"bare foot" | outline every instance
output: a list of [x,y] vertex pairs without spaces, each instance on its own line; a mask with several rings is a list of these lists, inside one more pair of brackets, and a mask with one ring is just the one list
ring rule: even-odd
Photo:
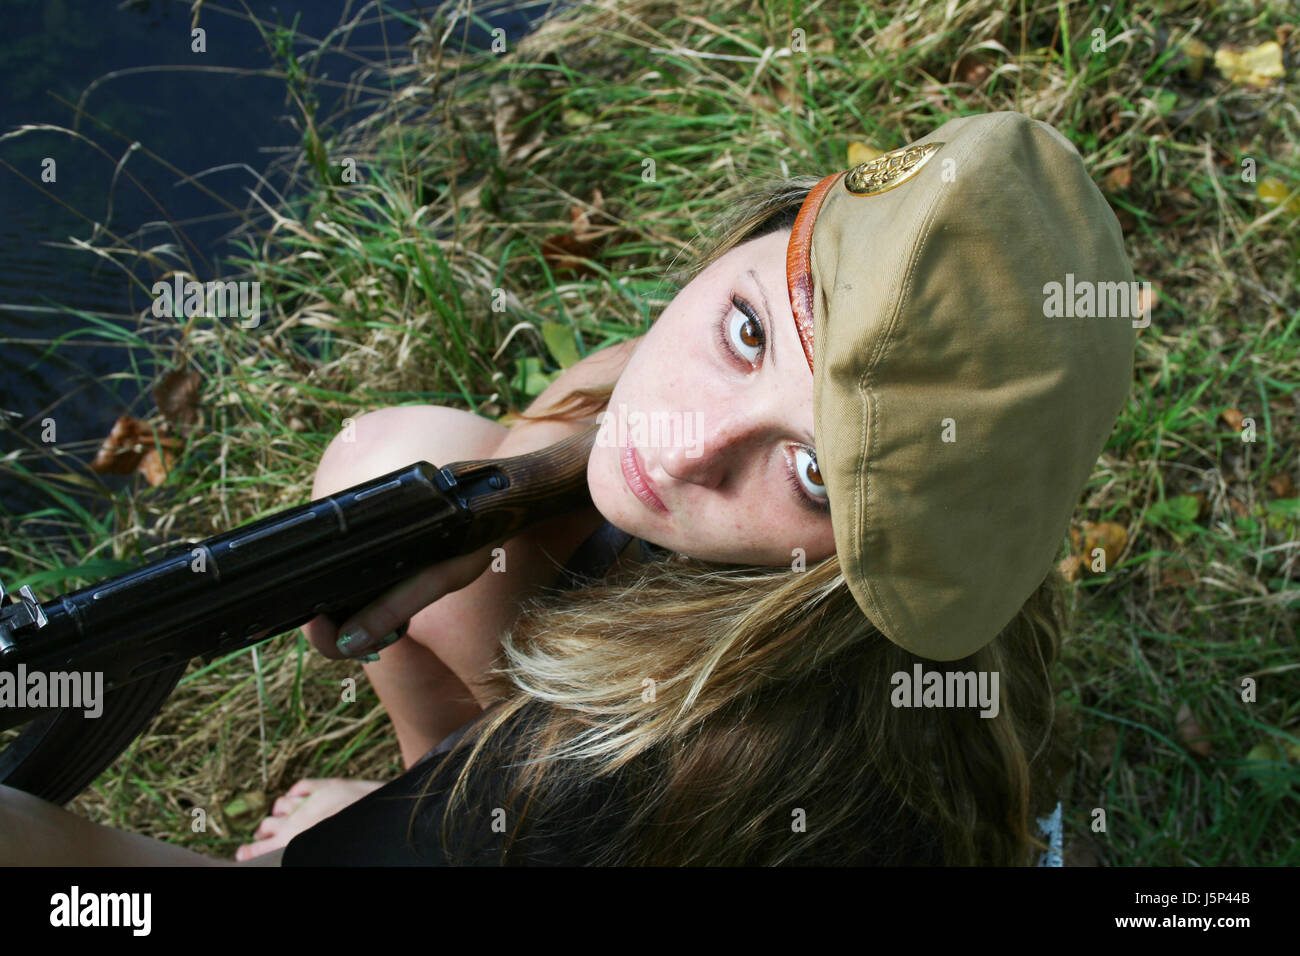
[[234,859],[244,861],[285,846],[293,837],[384,785],[382,782],[332,778],[328,779],[301,779],[273,804],[272,813],[263,819],[254,834],[257,841],[239,846]]

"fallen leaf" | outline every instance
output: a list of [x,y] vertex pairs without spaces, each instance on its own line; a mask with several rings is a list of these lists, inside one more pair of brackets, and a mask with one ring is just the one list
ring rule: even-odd
[[1281,472],[1268,480],[1267,484],[1270,490],[1279,498],[1286,498],[1295,497],[1297,493],[1296,487],[1290,475],[1285,472]]
[[1157,590],[1180,590],[1194,585],[1197,580],[1196,575],[1189,569],[1184,566],[1177,566],[1168,568],[1162,568],[1156,587]]
[[1204,72],[1204,68],[1211,56],[1211,50],[1206,44],[1193,38],[1184,42],[1181,47],[1181,52],[1184,58],[1181,67],[1191,80],[1200,81]]
[[1284,182],[1276,177],[1268,176],[1260,180],[1257,184],[1256,190],[1257,198],[1270,205],[1277,205],[1286,202],[1286,208],[1293,212],[1300,211],[1300,194],[1287,201],[1291,191]]
[[579,129],[588,126],[593,122],[593,118],[587,113],[574,109],[565,109],[562,113],[561,119],[565,126],[571,129]]
[[1111,169],[1105,177],[1105,183],[1111,193],[1125,190],[1130,184],[1132,177],[1131,165],[1128,161]]
[[580,357],[577,349],[573,328],[567,324],[547,321],[543,323],[542,328],[543,339],[552,358],[561,368],[568,368],[577,363]]
[[1220,416],[1230,428],[1236,431],[1240,431],[1245,416],[1241,411],[1235,408],[1230,408],[1221,412]]
[[1287,764],[1286,755],[1276,742],[1270,739],[1253,747],[1248,753],[1241,771],[1247,776],[1253,779],[1260,788],[1264,797],[1270,800],[1279,800],[1291,793],[1293,787],[1287,767],[1274,766],[1278,764]]
[[1231,45],[1226,45],[1215,51],[1214,58],[1215,65],[1222,75],[1231,82],[1257,86],[1268,86],[1275,80],[1285,77],[1281,46],[1275,41],[1268,42],[1243,50]]
[[1083,563],[1083,558],[1078,555],[1070,555],[1063,559],[1058,564],[1058,570],[1066,581],[1071,582],[1078,580],[1082,573]]
[[156,449],[150,448],[142,457],[137,470],[141,473],[152,487],[157,487],[165,481],[167,473],[170,469],[171,463],[171,457],[164,448],[162,457]]
[[593,244],[603,241],[608,235],[619,228],[616,223],[599,226],[591,225],[590,214],[603,212],[603,194],[599,187],[595,187],[590,203],[591,213],[584,207],[575,203],[570,208],[571,232],[579,242]]
[[862,141],[851,141],[847,148],[847,165],[854,166],[878,158],[883,152]]
[[[125,415],[119,418],[102,444],[90,466],[93,471],[102,474],[129,474],[138,471],[155,487],[161,482],[172,465],[176,451],[180,446],[179,440],[172,436],[156,434],[147,422]],[[159,457],[158,450],[160,446],[165,457]]]
[[1182,703],[1177,715],[1177,728],[1179,737],[1187,746],[1190,751],[1201,757],[1207,758],[1212,755],[1212,744],[1204,730],[1194,717],[1190,707],[1187,703]]
[[1091,566],[1093,549],[1101,547],[1104,551],[1107,569],[1118,563],[1127,542],[1127,533],[1124,526],[1114,522],[1102,522],[1096,523],[1084,521],[1083,526],[1083,559],[1086,565]]
[[177,426],[189,426],[194,424],[198,417],[198,400],[201,378],[196,371],[191,369],[170,371],[154,389],[153,395],[159,409],[167,420]]
[[596,271],[591,267],[591,260],[596,251],[592,244],[579,242],[572,234],[556,234],[543,239],[541,250],[544,259],[550,267],[556,278],[575,278],[595,275]]
[[975,87],[981,86],[991,73],[990,67],[978,57],[971,54],[965,54],[958,61],[953,72],[959,81]]
[[152,431],[147,424],[130,416],[125,415],[118,418],[109,434],[103,442],[90,466],[93,471],[102,474],[130,474],[136,470],[144,453],[147,441],[152,447]]
[[[575,278],[599,274],[592,263],[608,236],[619,229],[617,224],[596,226],[592,224],[588,210],[579,204],[572,204],[569,210],[570,231],[566,233],[557,233],[543,239],[541,249],[543,257],[557,278]],[[590,205],[594,212],[601,212],[603,205],[603,195],[598,187],[593,190],[593,196]]]

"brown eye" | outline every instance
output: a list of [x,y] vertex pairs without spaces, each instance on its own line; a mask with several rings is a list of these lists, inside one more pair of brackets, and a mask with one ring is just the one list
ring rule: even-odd
[[805,448],[797,446],[794,450],[794,458],[795,470],[803,487],[811,497],[815,499],[824,498],[826,491],[817,463],[815,455]]
[[732,299],[736,307],[727,323],[727,337],[730,341],[732,350],[744,361],[751,365],[758,359],[764,344],[764,331],[757,318],[739,305],[736,299]]
[[824,485],[815,458],[814,458],[806,470],[808,476],[816,485]]

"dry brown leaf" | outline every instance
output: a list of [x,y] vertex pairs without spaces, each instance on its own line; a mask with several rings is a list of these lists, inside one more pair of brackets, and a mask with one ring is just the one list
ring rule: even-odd
[[1125,162],[1111,169],[1105,177],[1105,184],[1109,191],[1114,192],[1122,191],[1128,187],[1132,178],[1131,163]]
[[1197,579],[1195,574],[1183,565],[1166,568],[1162,568],[1156,586],[1156,590],[1179,590],[1194,585]]
[[965,54],[958,61],[955,67],[954,74],[959,81],[975,87],[981,86],[991,73],[990,67],[978,57],[971,54]]
[[[125,414],[117,420],[91,463],[91,470],[101,474],[129,474],[139,471],[154,487],[161,483],[172,466],[181,443],[175,437],[157,434],[149,424]],[[162,448],[163,457],[159,456],[157,448]]]
[[1184,702],[1179,709],[1176,719],[1179,738],[1185,743],[1190,751],[1201,757],[1207,758],[1212,755],[1212,744],[1207,734],[1195,718],[1189,705]]
[[1289,473],[1281,472],[1268,480],[1267,484],[1270,490],[1279,498],[1288,498],[1295,497],[1297,493],[1296,487]]
[[161,457],[157,449],[151,448],[142,455],[138,470],[153,488],[163,483],[172,463],[172,457],[165,447]]
[[1235,408],[1230,408],[1221,412],[1220,416],[1231,429],[1238,431],[1241,429],[1242,423],[1245,417],[1241,411]]
[[168,373],[154,389],[153,394],[158,407],[166,419],[175,426],[182,427],[192,426],[197,420],[199,389],[201,378],[195,370],[177,370]]
[[[578,278],[598,275],[592,263],[607,238],[620,228],[615,224],[596,226],[592,225],[588,211],[580,205],[572,204],[569,211],[571,224],[569,232],[552,234],[543,240],[541,249],[543,257],[557,278]],[[603,195],[598,187],[594,189],[590,204],[595,213],[603,209]]]
[[152,447],[152,429],[145,423],[131,416],[124,415],[118,418],[110,432],[103,442],[90,466],[93,471],[102,474],[130,474],[137,469],[146,447]]

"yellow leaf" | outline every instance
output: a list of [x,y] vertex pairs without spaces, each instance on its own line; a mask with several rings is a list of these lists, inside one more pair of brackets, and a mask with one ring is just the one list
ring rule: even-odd
[[854,166],[874,159],[882,155],[881,151],[861,141],[851,141],[847,149],[847,165]]
[[[1259,199],[1264,202],[1276,205],[1284,202],[1290,194],[1290,190],[1283,181],[1275,177],[1270,176],[1262,179],[1258,182],[1256,192]],[[1300,194],[1287,203],[1287,208],[1294,212],[1300,212]]]
[[1094,523],[1085,521],[1083,524],[1084,544],[1083,548],[1085,563],[1091,563],[1093,549],[1100,548],[1104,551],[1106,568],[1111,568],[1119,561],[1127,542],[1127,532],[1124,526],[1114,522],[1104,522]]
[[1189,39],[1183,43],[1181,48],[1184,58],[1183,68],[1193,80],[1199,81],[1203,74],[1205,64],[1209,59],[1212,53],[1207,45],[1196,39]]
[[1215,51],[1215,66],[1229,81],[1257,86],[1268,86],[1273,80],[1284,78],[1284,73],[1281,46],[1275,41],[1270,41],[1242,51],[1227,45]]

